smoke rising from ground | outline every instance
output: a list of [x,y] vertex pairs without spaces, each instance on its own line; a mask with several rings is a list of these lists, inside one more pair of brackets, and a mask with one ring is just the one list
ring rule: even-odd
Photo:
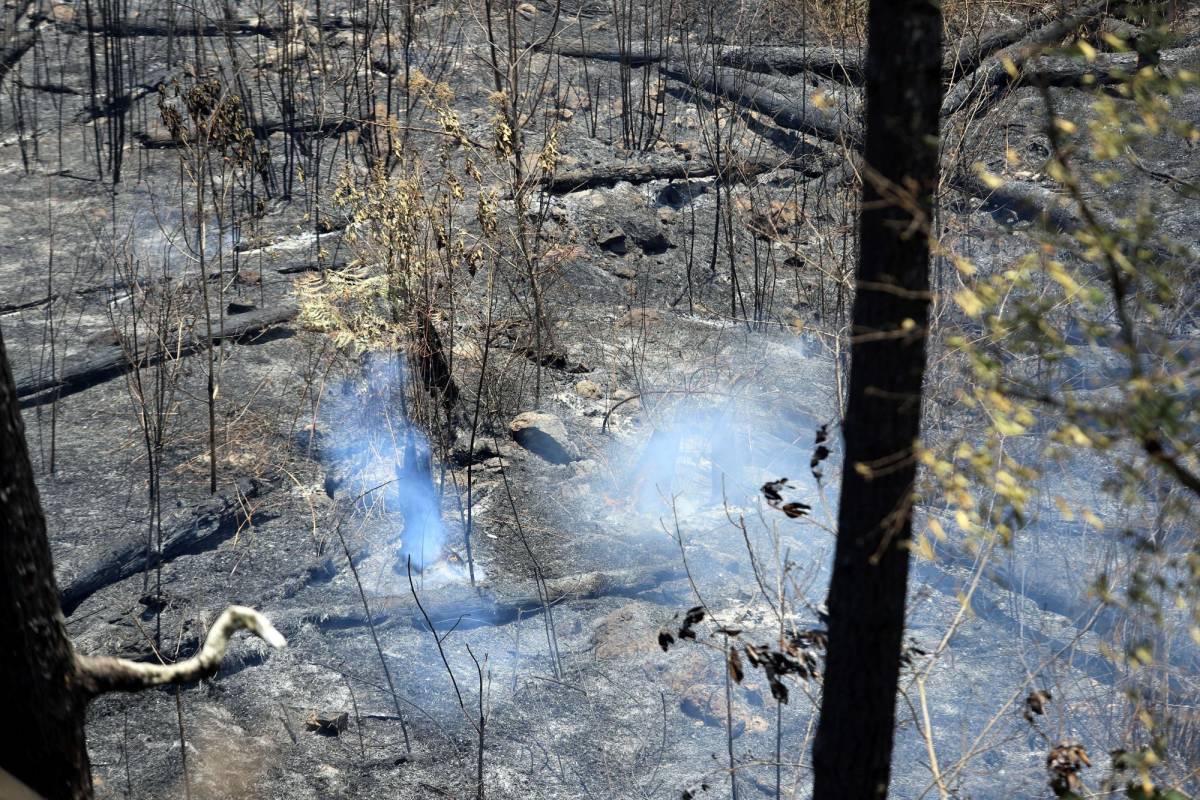
[[360,377],[346,379],[331,392],[324,409],[331,445],[325,450],[326,491],[344,488],[348,495],[359,500],[363,507],[396,522],[395,533],[389,544],[394,550],[396,571],[404,575],[410,558],[414,572],[426,569],[445,555],[446,529],[441,516],[439,491],[435,485],[431,449],[427,438],[408,416],[405,396],[407,373],[400,357],[394,354],[368,354],[363,357]]

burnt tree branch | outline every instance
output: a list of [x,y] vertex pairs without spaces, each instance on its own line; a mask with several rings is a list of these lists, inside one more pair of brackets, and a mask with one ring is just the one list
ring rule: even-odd
[[164,535],[161,549],[157,551],[148,548],[144,536],[115,547],[102,559],[84,571],[61,590],[60,601],[63,613],[69,616],[87,599],[104,588],[182,556],[214,548],[235,535],[242,527],[255,521],[254,517],[247,517],[245,501],[256,499],[270,490],[271,486],[257,481],[247,480],[238,487],[237,494],[211,499],[194,511],[190,518]]
[[758,176],[781,169],[810,170],[823,154],[813,148],[813,156],[787,159],[763,158],[750,158],[724,165],[720,170],[708,160],[688,161],[675,158],[658,158],[622,163],[611,163],[560,171],[541,179],[540,187],[553,194],[563,194],[590,189],[615,186],[619,182],[638,184],[661,180],[689,180],[720,176],[727,181],[746,181]]
[[[977,102],[985,107],[993,102],[1003,90],[1013,85],[1019,79],[1019,72],[1025,63],[1037,55],[1041,49],[1059,41],[1081,26],[1097,19],[1105,13],[1109,4],[1107,0],[1101,0],[1088,4],[1057,20],[1038,28],[1022,39],[996,52],[980,63],[979,67],[964,77],[947,92],[942,103],[941,112],[943,119]],[[1010,73],[1010,67],[1016,67],[1018,75]]]
[[[134,368],[144,368],[166,360],[194,354],[207,346],[209,338],[199,332],[190,335],[177,349],[157,346],[132,354],[118,344],[110,345],[88,355],[83,361],[72,364],[56,375],[28,375],[17,381],[17,394],[23,407],[34,407],[79,392],[122,375]],[[278,307],[263,309],[227,317],[223,332],[214,332],[211,342],[235,341],[255,336],[276,325],[289,321],[297,315],[298,309],[293,303]]]
[[809,134],[824,140],[857,148],[861,147],[861,133],[859,123],[838,109],[826,108],[812,102],[798,102],[772,89],[749,82],[743,76],[680,64],[661,67],[660,71],[667,77],[726,100],[738,106],[767,116],[780,127]]

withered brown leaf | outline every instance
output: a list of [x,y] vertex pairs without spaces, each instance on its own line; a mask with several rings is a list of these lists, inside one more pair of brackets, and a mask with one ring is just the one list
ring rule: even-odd
[[1025,698],[1023,716],[1028,722],[1033,722],[1034,715],[1039,716],[1044,715],[1046,707],[1052,699],[1052,695],[1048,691],[1040,690],[1034,690]]
[[729,673],[735,682],[740,684],[744,678],[744,673],[739,653],[737,648],[731,647],[728,651],[727,661]]

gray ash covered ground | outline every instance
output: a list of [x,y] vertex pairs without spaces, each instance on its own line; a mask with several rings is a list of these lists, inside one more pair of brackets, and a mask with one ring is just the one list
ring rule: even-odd
[[[154,569],[90,593],[68,617],[68,630],[81,652],[149,659],[186,656],[222,608],[235,602],[262,610],[290,640],[282,652],[239,638],[219,676],[198,686],[103,698],[92,707],[88,738],[100,797],[168,797],[206,797],[473,797],[482,684],[485,787],[490,798],[727,796],[730,729],[742,796],[774,796],[776,748],[783,754],[784,791],[805,795],[816,686],[791,680],[789,704],[777,705],[761,673],[751,670],[726,702],[726,674],[719,636],[660,649],[657,636],[700,598],[719,621],[768,642],[780,626],[760,587],[789,583],[798,609],[787,625],[816,627],[830,553],[840,457],[835,447],[819,485],[808,468],[818,427],[836,425],[845,358],[830,347],[837,281],[820,283],[742,230],[734,247],[712,241],[719,196],[705,180],[625,183],[555,195],[549,206],[555,236],[572,247],[550,286],[558,361],[544,370],[542,410],[561,418],[574,460],[555,465],[515,443],[507,431],[511,415],[529,409],[533,363],[509,347],[503,414],[483,421],[473,470],[475,590],[463,570],[466,464],[452,457],[432,464],[446,550],[413,576],[419,607],[402,564],[404,502],[371,487],[392,479],[390,458],[372,444],[382,434],[364,399],[382,390],[354,356],[336,355],[323,336],[288,322],[222,346],[219,497],[208,496],[203,356],[183,359],[163,460],[164,531],[208,531],[161,566],[161,602]],[[23,128],[5,111],[0,139],[0,323],[18,378],[47,374],[50,309],[58,370],[110,348],[108,332],[122,315],[121,255],[182,278],[196,269],[180,251],[179,154],[126,138],[122,181],[114,194],[96,175],[84,33],[65,21],[46,26],[37,59],[21,67]],[[1045,792],[1044,743],[1018,715],[1019,701],[1031,686],[1048,687],[1071,714],[1050,737],[1078,740],[1099,754],[1123,719],[1120,676],[1100,654],[1113,626],[1094,623],[1085,589],[1094,569],[1125,557],[1120,537],[1065,520],[1047,498],[1036,522],[989,572],[926,689],[942,769],[971,754],[950,787],[962,798],[1036,796]],[[122,375],[25,411],[61,587],[67,587],[120,547],[147,537],[146,457],[127,378]],[[224,297],[270,310],[291,303],[296,271],[351,258],[339,232],[313,223],[337,219],[326,179],[271,198],[245,228],[241,270]],[[786,211],[776,217],[807,262],[834,273],[853,255],[851,189],[820,176],[837,158],[827,151],[796,169],[769,170],[732,193]],[[422,10],[425,34],[446,25],[448,46],[423,53],[451,84],[468,134],[486,140],[491,116],[477,26],[447,5]],[[619,146],[620,119],[611,102],[596,111],[597,138],[579,90],[584,61],[560,60],[561,170],[646,160]],[[917,650],[933,651],[956,615],[976,557],[964,549],[916,564],[909,634]],[[948,192],[944,213],[965,251],[988,270],[1025,251],[1024,223],[989,205]],[[971,138],[971,146],[999,171],[1007,146],[1030,162],[1009,166],[1034,175],[1045,156],[1034,89],[1018,89]],[[1195,247],[1200,214],[1193,198],[1159,187],[1155,174],[1195,180],[1195,151],[1142,152],[1146,169],[1123,184],[1161,203],[1161,218],[1178,240]],[[703,161],[705,125],[688,91],[672,85],[657,159]],[[932,782],[915,709],[901,707],[894,796],[920,797]],[[752,326],[729,320],[729,261],[764,267],[762,323]],[[1139,526],[1097,490],[1100,464],[1053,478],[1121,527]],[[786,160],[799,136],[752,116],[743,155]],[[182,58],[168,64],[161,37],[124,37],[144,78],[187,75]],[[333,177],[344,167],[348,134],[306,142],[307,173]],[[764,504],[758,486],[786,475],[812,514],[792,520]],[[235,37],[238,52],[276,80],[268,36]],[[130,129],[161,135],[153,92],[127,112]],[[335,737],[306,729],[308,714],[349,714],[348,727]],[[1088,99],[1071,88],[1056,90],[1063,117],[1086,117]],[[959,422],[935,397],[929,408],[933,431],[952,431]],[[1180,117],[1200,124],[1200,94],[1175,99]],[[288,142],[278,132],[265,138],[280,175]],[[456,380],[465,388],[479,380],[474,361],[460,358]],[[616,65],[591,61],[587,79],[616,81]],[[526,35],[536,39],[552,12],[538,5]],[[805,204],[809,227],[786,217],[787,204]],[[212,37],[209,66],[228,64]],[[345,48],[344,31],[329,31],[327,45]],[[415,134],[413,148],[432,148],[434,137]],[[1102,352],[1080,370],[1101,374]],[[405,391],[401,372],[384,393]],[[1195,50],[1181,64],[1200,68]]]

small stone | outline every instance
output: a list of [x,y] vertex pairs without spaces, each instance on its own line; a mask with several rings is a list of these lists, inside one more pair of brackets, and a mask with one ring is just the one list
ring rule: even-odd
[[632,656],[653,654],[658,648],[655,637],[657,627],[640,604],[634,603],[622,607],[597,620],[591,637],[595,657],[600,660],[626,659]]
[[602,393],[601,387],[593,381],[587,379],[583,379],[578,382],[575,387],[576,393],[581,397],[588,399],[594,399],[600,397]]
[[618,227],[614,227],[597,236],[596,243],[602,250],[619,255],[623,255],[628,251],[627,242],[625,233]]
[[305,728],[320,735],[336,737],[348,728],[349,716],[347,712],[336,713],[311,711],[305,721]]
[[479,363],[482,359],[482,350],[476,342],[468,339],[457,339],[454,343],[452,350],[453,355],[457,358],[464,359],[472,363]]
[[121,338],[117,331],[111,327],[88,336],[86,340],[89,345],[100,347],[113,346],[119,346],[121,343]]
[[636,269],[626,264],[619,264],[611,270],[611,273],[617,277],[631,280],[636,278],[638,274]]
[[656,309],[633,308],[615,322],[616,328],[625,328],[640,329],[644,327],[662,326],[664,320],[661,312]]
[[575,478],[584,478],[593,473],[598,469],[598,463],[592,459],[584,459],[586,460],[577,461],[572,464],[572,470]]
[[67,4],[55,4],[51,9],[51,15],[54,20],[59,23],[70,23],[74,21],[76,13],[74,6]]
[[[593,213],[595,230],[608,232],[603,236],[598,237],[597,241],[603,249],[622,254],[636,247],[645,255],[660,255],[672,247],[656,211],[641,194],[631,188],[615,188],[601,195]],[[619,232],[620,242],[615,241]]]

